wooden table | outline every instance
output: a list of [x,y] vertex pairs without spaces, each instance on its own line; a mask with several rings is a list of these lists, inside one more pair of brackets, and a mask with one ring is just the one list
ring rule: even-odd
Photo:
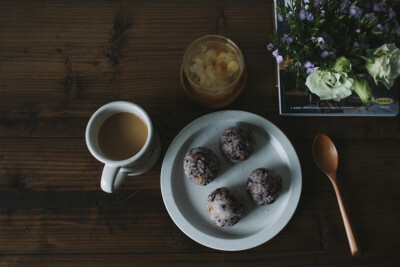
[[[279,116],[274,59],[266,49],[268,37],[273,32],[273,0],[225,1],[37,1],[27,2],[1,1],[0,14],[0,265],[142,265],[167,264],[179,266],[228,265],[274,266],[315,265],[366,266],[370,265],[389,266],[399,264],[400,233],[399,229],[400,215],[400,124],[399,118],[316,118]],[[160,173],[163,157],[169,145],[181,129],[196,118],[214,111],[200,106],[188,100],[180,86],[179,71],[185,49],[195,38],[208,34],[220,34],[231,38],[242,48],[248,72],[247,86],[235,103],[223,109],[243,110],[261,115],[275,124],[289,137],[299,155],[303,176],[303,188],[298,208],[288,225],[272,240],[256,248],[240,252],[221,252],[202,246],[189,238],[173,223],[164,206],[160,190]],[[94,111],[104,104],[117,100],[133,101],[148,111],[162,139],[161,159],[149,173],[126,180],[117,193],[109,194],[100,191],[99,182],[103,166],[90,155],[85,143],[84,134],[87,122]],[[338,177],[340,189],[363,251],[360,257],[352,259],[332,185],[313,163],[311,147],[314,136],[319,133],[327,133],[336,144],[340,156]]]

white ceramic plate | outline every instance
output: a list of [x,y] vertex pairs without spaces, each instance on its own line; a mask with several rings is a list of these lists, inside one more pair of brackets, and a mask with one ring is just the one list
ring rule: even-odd
[[[183,129],[172,142],[164,158],[161,173],[161,186],[162,196],[166,207],[175,224],[188,236],[197,242],[211,248],[228,251],[234,251],[248,249],[259,245],[269,240],[282,230],[292,216],[296,208],[300,197],[302,180],[300,164],[296,152],[288,139],[274,124],[259,116],[251,113],[240,111],[221,111],[204,116],[192,122]],[[208,195],[218,187],[227,187],[238,191],[245,200],[246,210],[241,220],[235,225],[229,228],[221,228],[213,224],[209,217],[205,206]],[[221,169],[217,178],[207,186],[199,186],[185,177],[183,170],[183,160],[185,155],[190,149],[199,146],[207,146],[215,152],[221,163]],[[256,206],[246,192],[246,183],[249,175],[255,168],[267,167],[275,170],[283,178],[283,187],[282,194],[273,204],[266,206]],[[219,147],[219,139],[225,129],[237,125],[245,126],[253,130],[256,140],[255,151],[248,160],[236,164],[229,162],[221,153]]]

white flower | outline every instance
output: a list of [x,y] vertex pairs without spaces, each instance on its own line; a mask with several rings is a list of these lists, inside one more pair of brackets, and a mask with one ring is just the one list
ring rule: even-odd
[[315,68],[313,73],[308,76],[306,80],[306,85],[311,92],[319,96],[321,100],[334,100],[338,101],[350,95],[351,95],[354,82],[353,78],[348,78],[346,73],[341,73],[331,72],[323,70],[319,70],[319,68]]
[[374,80],[377,85],[379,81],[387,87],[387,90],[391,88],[395,80],[400,74],[400,52],[398,48],[397,48],[395,44],[385,44],[373,51],[373,55],[375,56],[373,63],[367,63],[366,66],[367,70]]

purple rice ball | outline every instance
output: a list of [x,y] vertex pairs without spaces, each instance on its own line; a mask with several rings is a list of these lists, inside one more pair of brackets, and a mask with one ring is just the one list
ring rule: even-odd
[[220,163],[217,157],[214,152],[210,149],[206,147],[197,147],[192,149],[184,156],[184,172],[187,178],[196,184],[204,186],[212,182],[218,174],[220,167]]
[[241,126],[235,126],[237,127],[232,127],[225,129],[220,139],[220,148],[223,155],[229,160],[234,163],[240,162],[245,160],[249,158],[254,151],[255,143],[255,138],[253,132],[249,129],[245,127]]
[[230,191],[227,187],[222,187],[213,191],[208,197],[207,201],[206,206],[209,216],[213,223],[220,227],[230,227],[236,224],[240,220],[243,215],[244,209],[244,202],[242,197],[235,191]]
[[258,205],[267,205],[273,203],[280,195],[282,191],[282,178],[272,170],[267,168],[260,168],[251,172],[250,176],[248,177],[247,186],[247,191],[253,201]]

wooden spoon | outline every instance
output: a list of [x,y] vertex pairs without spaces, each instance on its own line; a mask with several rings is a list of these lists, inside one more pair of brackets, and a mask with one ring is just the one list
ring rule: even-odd
[[335,146],[331,139],[325,135],[321,134],[315,137],[313,145],[313,154],[314,160],[319,169],[329,177],[332,183],[337,197],[340,210],[343,220],[351,251],[352,256],[356,256],[360,254],[360,252],[345,209],[343,203],[337,184],[336,178],[336,174],[338,165],[338,154]]

